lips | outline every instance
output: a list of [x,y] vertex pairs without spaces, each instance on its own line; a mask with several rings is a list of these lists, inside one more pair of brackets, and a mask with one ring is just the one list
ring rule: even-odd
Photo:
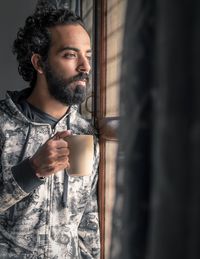
[[75,80],[71,83],[72,87],[76,87],[77,85],[81,86],[86,87],[86,80]]
[[84,82],[88,83],[89,81],[89,75],[86,73],[79,73],[79,74],[75,76],[70,79],[72,84],[73,82],[77,81],[76,82],[78,81],[79,82]]
[[86,85],[86,80],[78,80],[74,82],[77,83],[79,85],[87,86]]

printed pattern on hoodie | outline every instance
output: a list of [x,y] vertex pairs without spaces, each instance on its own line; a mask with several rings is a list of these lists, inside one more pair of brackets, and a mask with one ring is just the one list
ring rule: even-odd
[[[70,128],[74,134],[93,134],[95,141],[94,150],[95,154],[93,164],[93,171],[90,176],[76,177],[68,176],[68,184],[64,187],[64,172],[61,171],[43,180],[39,186],[28,193],[20,187],[12,172],[12,167],[22,162],[33,155],[41,145],[47,141],[54,134],[49,124],[34,123],[28,120],[17,108],[11,98],[10,93],[6,99],[0,102],[0,153],[1,157],[0,172],[0,258],[3,259],[45,259],[85,259],[100,258],[100,244],[97,195],[96,187],[97,187],[99,155],[99,149],[94,129],[72,106],[69,114],[62,118],[56,125],[55,131],[61,131],[67,129],[66,117],[70,115]],[[63,193],[67,186],[67,206],[63,206],[62,201]]]

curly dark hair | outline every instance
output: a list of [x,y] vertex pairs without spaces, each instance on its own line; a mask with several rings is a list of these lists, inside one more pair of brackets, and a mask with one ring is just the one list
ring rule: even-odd
[[13,52],[16,56],[18,63],[19,63],[18,68],[19,73],[25,81],[29,82],[30,87],[34,88],[37,78],[37,74],[31,62],[31,58],[33,53],[37,53],[42,57],[42,61],[45,62],[47,59],[50,46],[51,42],[51,37],[50,33],[48,29],[52,27],[57,25],[68,24],[79,24],[87,31],[81,18],[71,11],[65,8],[59,8],[59,9],[44,5],[39,8],[36,8],[34,14],[30,16],[26,19],[24,28],[20,28],[17,34],[17,37],[13,44]]

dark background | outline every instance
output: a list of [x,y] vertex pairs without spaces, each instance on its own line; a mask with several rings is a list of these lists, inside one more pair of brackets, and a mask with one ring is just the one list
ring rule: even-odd
[[0,49],[0,66],[1,70],[0,75],[0,83],[1,87],[0,96],[1,100],[5,95],[6,90],[12,90],[21,89],[29,85],[20,77],[18,73],[17,62],[14,55],[12,53],[12,44],[16,37],[17,32],[20,27],[24,25],[25,20],[28,15],[32,13],[35,7],[37,1],[31,0],[23,0],[11,1],[7,0],[1,2],[0,13],[0,30],[1,34]]

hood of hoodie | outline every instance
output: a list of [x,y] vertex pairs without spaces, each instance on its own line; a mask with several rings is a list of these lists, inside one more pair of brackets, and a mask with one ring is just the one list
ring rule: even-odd
[[[32,89],[31,88],[27,88],[20,91],[7,91],[5,99],[0,101],[0,110],[1,110],[5,113],[10,116],[10,117],[15,116],[15,119],[18,120],[22,121],[25,123],[33,123],[34,125],[34,122],[30,121],[19,109],[16,104],[20,102],[20,100],[28,98],[28,97],[31,93]],[[72,105],[69,110],[66,114],[67,115],[63,116],[61,120],[63,119],[70,114],[73,116],[73,114],[77,112],[78,108],[78,106],[76,105]]]

